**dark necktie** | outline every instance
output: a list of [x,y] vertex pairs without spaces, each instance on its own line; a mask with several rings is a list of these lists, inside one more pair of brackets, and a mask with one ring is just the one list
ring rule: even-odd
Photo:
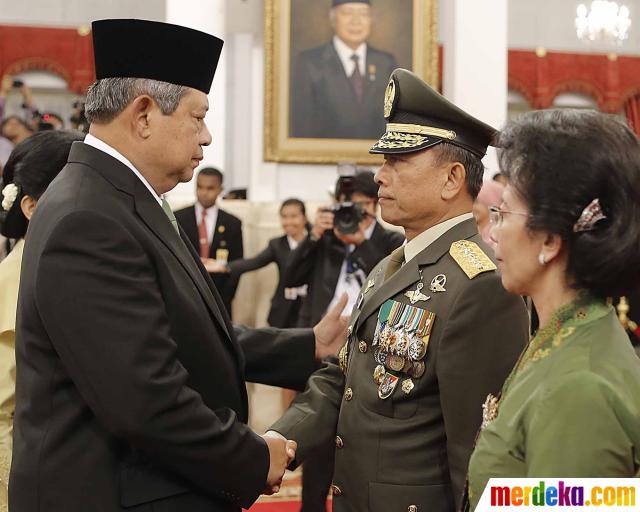
[[350,78],[357,100],[360,104],[362,102],[364,90],[364,80],[359,67],[359,59],[358,55],[354,53],[351,57],[351,59],[354,63],[354,70]]
[[404,263],[404,246],[401,246],[393,251],[390,256],[390,259],[388,263],[384,278],[384,281],[386,281],[394,274],[399,270]]

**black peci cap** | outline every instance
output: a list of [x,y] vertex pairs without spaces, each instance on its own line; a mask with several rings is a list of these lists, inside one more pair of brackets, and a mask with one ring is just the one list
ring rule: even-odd
[[370,150],[370,153],[386,154],[415,152],[445,142],[461,147],[480,157],[484,157],[487,148],[498,133],[495,129],[470,115],[446,99],[412,72],[400,68],[393,71],[386,91],[384,103],[384,115],[387,120],[386,131]]
[[203,32],[181,26],[153,21],[133,19],[107,19],[92,22],[96,77],[98,79],[119,77],[126,78],[146,78],[194,88],[208,94],[216,71],[223,44],[221,39]]

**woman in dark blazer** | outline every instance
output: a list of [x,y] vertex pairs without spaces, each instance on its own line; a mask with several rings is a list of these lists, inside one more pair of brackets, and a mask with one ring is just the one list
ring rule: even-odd
[[284,272],[290,253],[306,235],[308,222],[304,203],[298,199],[292,198],[286,200],[282,203],[279,211],[282,225],[285,235],[271,239],[265,249],[252,258],[235,260],[229,263],[228,270],[237,279],[243,273],[259,269],[273,262],[277,263],[279,274],[279,283],[272,298],[268,321],[270,326],[283,328],[296,326],[299,311],[302,299],[306,294],[306,285],[298,288],[284,288]]

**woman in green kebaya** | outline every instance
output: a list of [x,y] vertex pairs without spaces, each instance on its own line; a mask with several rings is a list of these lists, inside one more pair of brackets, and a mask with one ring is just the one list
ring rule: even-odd
[[551,110],[529,113],[508,124],[498,139],[500,168],[509,180],[500,207],[491,209],[491,232],[504,287],[509,291],[532,298],[540,319],[540,328],[505,383],[499,397],[488,397],[484,407],[483,427],[470,461],[468,490],[471,509],[475,508],[490,477],[633,477],[640,468],[640,363],[612,307],[607,304],[607,296],[621,295],[640,286],[640,143],[635,135],[614,117],[591,111]]

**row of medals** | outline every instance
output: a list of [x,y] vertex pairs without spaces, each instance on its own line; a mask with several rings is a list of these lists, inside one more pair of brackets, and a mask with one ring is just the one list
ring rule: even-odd
[[386,371],[390,370],[396,372],[402,372],[409,377],[403,381],[401,387],[406,394],[410,393],[414,387],[413,379],[420,379],[425,371],[425,364],[424,359],[427,349],[427,344],[425,340],[414,332],[408,331],[403,325],[392,327],[386,324],[378,336],[374,338],[373,345],[376,347],[374,351],[374,358],[377,364],[373,374],[374,381],[378,386],[378,394],[381,399],[386,399],[392,394],[398,382],[398,377]]

